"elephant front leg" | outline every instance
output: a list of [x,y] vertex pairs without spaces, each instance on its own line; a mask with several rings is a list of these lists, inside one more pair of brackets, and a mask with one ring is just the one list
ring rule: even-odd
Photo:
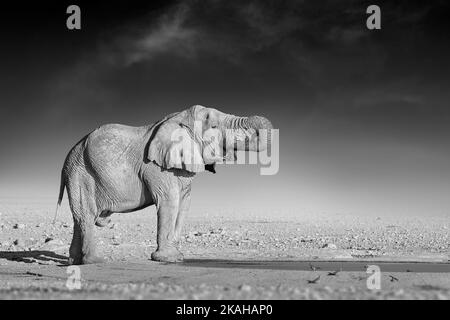
[[175,227],[179,206],[179,200],[164,200],[158,205],[157,218],[157,250],[151,254],[151,259],[155,261],[170,262],[178,262],[183,260],[183,254],[176,249],[175,232]]
[[190,186],[184,190],[183,191],[180,201],[179,206],[179,210],[176,221],[175,228],[175,240],[178,244],[182,231],[184,221],[185,217],[189,210],[191,201],[190,196],[191,189]]

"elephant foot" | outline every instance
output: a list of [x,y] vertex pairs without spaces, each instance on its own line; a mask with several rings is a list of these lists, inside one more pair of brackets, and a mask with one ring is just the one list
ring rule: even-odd
[[102,258],[97,256],[89,255],[91,256],[86,256],[82,258],[78,257],[69,257],[68,264],[71,265],[76,265],[95,264],[104,263],[105,261],[106,260]]
[[68,264],[71,265],[82,265],[83,263],[82,264],[82,259],[79,257],[69,257]]
[[100,227],[104,227],[108,225],[112,220],[112,219],[108,217],[104,218],[102,217],[98,217],[95,223],[96,226]]
[[82,258],[82,264],[96,264],[105,263],[105,259],[95,255],[87,255]]
[[177,262],[182,262],[184,257],[182,253],[176,249],[175,248],[171,248],[169,249],[165,249],[159,250],[159,249],[151,254],[151,258],[153,261],[166,262],[174,263]]

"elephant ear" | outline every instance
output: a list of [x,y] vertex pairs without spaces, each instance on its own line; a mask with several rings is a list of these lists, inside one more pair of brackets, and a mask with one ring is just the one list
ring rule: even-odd
[[201,172],[205,170],[205,164],[203,160],[200,146],[195,140],[193,132],[189,128],[189,127],[174,121],[169,121],[160,125],[149,144],[148,151],[148,160],[153,161],[160,166],[166,169],[183,169],[193,173]]

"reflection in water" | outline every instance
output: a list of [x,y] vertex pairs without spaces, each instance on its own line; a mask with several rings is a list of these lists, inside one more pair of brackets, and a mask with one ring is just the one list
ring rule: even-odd
[[258,260],[227,260],[205,259],[186,259],[179,265],[190,267],[221,268],[263,269],[282,270],[315,271],[321,270],[324,271],[334,271],[338,270],[347,271],[365,271],[368,265],[378,265],[382,271],[391,272],[414,272],[437,273],[443,273],[450,272],[450,263],[440,262],[401,262],[355,261],[319,261],[315,260],[309,261],[280,261],[274,260],[270,261]]

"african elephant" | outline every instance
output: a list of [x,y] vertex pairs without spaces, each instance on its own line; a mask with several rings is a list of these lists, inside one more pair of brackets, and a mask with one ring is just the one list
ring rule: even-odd
[[170,262],[182,261],[183,257],[177,247],[184,216],[188,210],[190,202],[191,182],[196,174],[205,170],[215,172],[214,167],[219,160],[234,158],[237,150],[254,151],[266,150],[270,142],[270,134],[260,134],[269,131],[272,127],[270,121],[261,116],[239,117],[221,112],[215,109],[196,105],[180,112],[174,113],[151,125],[138,127],[115,124],[109,124],[101,126],[86,136],[71,149],[66,158],[62,171],[59,198],[55,218],[66,188],[74,222],[73,237],[69,252],[69,264],[99,263],[104,260],[97,255],[94,234],[94,225],[103,226],[110,222],[110,214],[136,211],[155,204],[157,211],[157,250],[151,254],[152,260]]

